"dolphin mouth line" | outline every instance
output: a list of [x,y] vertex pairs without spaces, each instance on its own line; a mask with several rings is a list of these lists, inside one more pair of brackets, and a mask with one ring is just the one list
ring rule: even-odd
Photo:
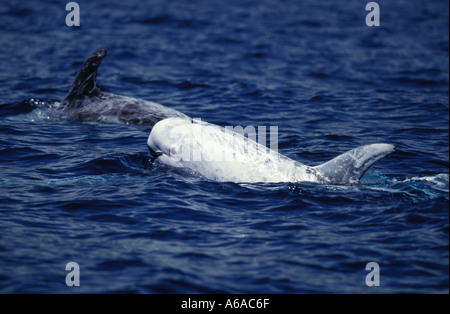
[[149,145],[148,147],[149,151],[151,156],[152,156],[150,162],[153,163],[157,158],[163,154],[162,152],[157,152],[153,150]]

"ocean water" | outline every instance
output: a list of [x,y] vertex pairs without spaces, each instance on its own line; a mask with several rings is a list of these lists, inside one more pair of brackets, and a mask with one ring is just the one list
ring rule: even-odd
[[[366,1],[270,1],[223,1],[211,0],[175,1],[80,1],[80,28],[65,25],[65,1],[1,1],[0,12],[0,293],[449,293],[449,1],[380,1],[380,27],[366,26]],[[225,126],[278,126],[278,152],[309,165],[317,165],[359,145],[381,142],[395,144],[397,151],[371,168],[358,185],[333,185],[309,183],[247,184],[214,182],[181,173],[157,163],[150,165],[146,141],[152,126],[81,122],[59,115],[51,108],[65,97],[83,60],[101,46],[109,50],[98,72],[98,84],[104,91],[154,101],[209,122]],[[66,286],[66,264],[75,261],[80,266],[80,287]],[[378,263],[380,286],[367,286],[366,280],[368,262]]]

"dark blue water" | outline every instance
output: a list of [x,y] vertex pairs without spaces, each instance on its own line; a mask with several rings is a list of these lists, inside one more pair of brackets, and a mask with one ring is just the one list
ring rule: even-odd
[[[366,27],[365,1],[250,1],[82,1],[78,1],[81,11],[81,27],[65,26],[65,1],[2,1],[0,8],[0,293],[101,293],[122,292],[157,293],[449,293],[449,1],[380,1],[381,27]],[[357,146],[377,142],[396,144],[397,152],[376,164],[364,177],[361,185],[345,186],[307,183],[289,184],[244,184],[211,182],[200,178],[187,176],[158,165],[150,167],[146,141],[152,127],[72,121],[49,111],[52,100],[63,100],[83,60],[101,46],[109,50],[100,68],[97,82],[105,91],[158,102],[209,122],[225,125],[279,126],[279,152],[306,164],[316,165]],[[72,261],[80,264],[80,287],[67,287],[65,265]],[[380,287],[367,287],[365,265],[376,261],[380,267]]]

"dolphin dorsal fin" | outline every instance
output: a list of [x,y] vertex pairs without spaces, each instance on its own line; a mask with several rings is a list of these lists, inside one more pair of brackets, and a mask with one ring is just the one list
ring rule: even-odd
[[102,48],[95,51],[83,64],[76,76],[73,84],[66,98],[69,103],[76,99],[85,97],[83,96],[91,97],[99,94],[100,91],[96,84],[97,70],[101,63],[107,52],[105,48]]
[[314,167],[319,172],[332,182],[344,184],[348,183],[352,184],[360,182],[358,181],[374,163],[395,151],[395,146],[390,144],[371,144],[358,147],[340,155],[325,163]]

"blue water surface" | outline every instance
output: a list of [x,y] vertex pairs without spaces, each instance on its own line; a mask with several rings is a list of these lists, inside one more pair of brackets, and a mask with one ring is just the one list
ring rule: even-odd
[[[366,26],[366,1],[320,1],[230,0],[80,1],[80,27],[67,27],[64,1],[2,1],[0,4],[0,293],[420,293],[449,293],[449,1],[380,1],[380,27]],[[151,127],[75,121],[52,112],[51,106],[65,97],[83,60],[101,46],[109,50],[98,72],[98,84],[106,91],[161,103],[197,118],[224,126],[278,126],[278,152],[309,165],[317,165],[359,145],[379,142],[396,144],[397,151],[368,170],[360,185],[332,185],[309,183],[249,184],[221,183],[183,174],[158,164],[150,165],[146,143]],[[75,261],[80,267],[80,287],[66,286],[66,263]],[[377,262],[380,268],[380,286],[366,286],[366,263]]]

